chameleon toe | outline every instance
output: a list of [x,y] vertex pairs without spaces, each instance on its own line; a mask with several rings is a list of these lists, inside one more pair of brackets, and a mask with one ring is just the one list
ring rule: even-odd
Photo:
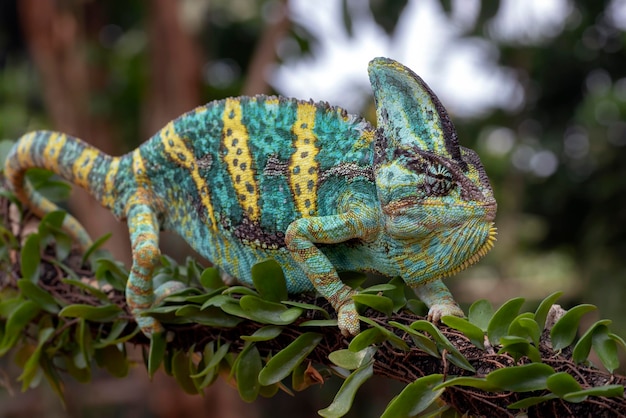
[[439,322],[443,316],[451,316],[464,317],[465,315],[461,308],[455,303],[453,304],[436,304],[431,306],[428,313],[428,320],[432,322]]
[[342,334],[347,337],[359,335],[360,329],[359,316],[353,303],[349,303],[338,310],[338,326]]

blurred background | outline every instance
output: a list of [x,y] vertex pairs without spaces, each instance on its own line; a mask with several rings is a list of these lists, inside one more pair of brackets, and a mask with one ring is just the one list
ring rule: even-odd
[[[482,262],[447,282],[459,301],[466,304],[485,297],[497,306],[511,297],[524,296],[530,306],[554,291],[565,291],[560,301],[566,308],[575,303],[593,303],[600,308],[593,319],[612,318],[614,331],[626,337],[626,69],[626,0],[482,0],[322,0],[314,2],[305,0],[0,0],[0,139],[15,139],[32,129],[56,129],[79,137],[116,156],[131,150],[173,118],[198,105],[223,97],[264,93],[327,101],[374,120],[374,109],[366,71],[368,61],[375,56],[389,56],[409,66],[428,83],[448,109],[457,128],[461,144],[477,150],[490,176],[498,199],[498,244]],[[336,379],[291,398],[285,394],[249,405],[239,400],[236,390],[219,383],[203,397],[180,394],[173,379],[160,375],[150,384],[140,364],[126,379],[114,380],[103,374],[86,386],[67,381],[67,409],[44,387],[20,395],[10,359],[0,359],[0,417],[44,416],[195,417],[317,416],[315,411],[328,405],[341,382]],[[129,262],[128,230],[77,189],[69,206],[94,237],[114,231],[109,248],[120,259]],[[362,390],[349,417],[376,417],[401,387],[379,378]],[[163,240],[165,253],[182,255],[180,241],[168,234]]]

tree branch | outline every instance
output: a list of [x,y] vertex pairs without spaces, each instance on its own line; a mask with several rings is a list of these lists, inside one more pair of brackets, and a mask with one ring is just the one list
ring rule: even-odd
[[[373,346],[373,373],[408,384],[424,376],[442,374],[445,381],[455,376],[484,377],[493,371],[531,363],[527,356],[516,359],[509,353],[501,353],[486,340],[484,349],[477,347],[464,333],[440,324],[436,327],[452,346],[438,344],[439,356],[432,355],[420,348],[417,340],[394,322],[408,327],[415,322],[424,319],[405,309],[388,316],[369,309],[364,314],[375,325],[389,334]],[[252,334],[267,325],[244,318],[238,325],[229,327],[211,327],[196,323],[178,324],[165,324],[168,331],[167,350],[171,353],[203,353],[209,343],[230,344],[229,352],[239,355],[247,344],[241,337]],[[300,325],[305,321],[325,318],[318,310],[307,310],[303,316],[291,324],[284,325],[279,335],[267,341],[258,341],[254,343],[262,358],[268,358],[284,349],[305,333],[313,331],[320,334],[321,340],[307,358],[320,368],[330,370],[334,365],[329,359],[330,354],[347,348],[350,343],[335,326],[304,327]],[[520,410],[506,409],[508,405],[529,397],[549,394],[548,389],[530,392],[486,391],[466,386],[454,385],[446,389],[441,397],[447,404],[466,415],[488,415],[494,417],[513,417]],[[542,332],[538,348],[542,363],[552,367],[555,372],[565,372],[574,377],[583,389],[610,385],[625,385],[626,378],[576,363],[572,359],[572,347],[554,351],[551,343],[549,329]],[[42,256],[39,286],[55,299],[69,305],[79,304],[97,307],[103,305],[102,298],[63,280],[66,275],[55,258],[54,247],[48,246]],[[626,400],[622,397],[605,397],[589,396],[583,402],[575,403],[559,399],[549,400],[528,409],[529,416],[626,416]],[[118,338],[129,337],[128,343],[150,348],[150,341],[136,330],[136,325],[126,306],[123,291],[102,287],[110,303],[117,305],[123,312],[115,321],[127,320],[128,324]],[[11,269],[0,277],[0,295],[8,289],[19,291],[17,280],[21,277],[19,248],[11,253]],[[80,254],[74,252],[64,261],[85,284],[96,284],[93,271],[80,265]],[[109,321],[88,322],[93,338],[106,338],[116,324],[113,320]],[[68,328],[74,329],[79,321],[52,314],[53,321],[57,323],[57,334]],[[332,311],[326,301],[310,295],[301,295],[295,300],[300,303],[315,304],[325,310]],[[477,372],[472,372],[458,365],[450,350],[457,350]],[[0,209],[7,228],[11,228],[9,221],[9,203],[2,198]],[[21,241],[22,227],[13,225],[13,231]],[[25,328],[23,332],[36,343],[36,337]],[[42,320],[40,315],[32,318],[33,324]],[[430,340],[433,336],[424,332],[425,338]]]

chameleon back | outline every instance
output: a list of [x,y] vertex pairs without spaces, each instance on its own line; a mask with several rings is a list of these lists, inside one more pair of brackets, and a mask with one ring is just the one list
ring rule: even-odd
[[242,281],[250,283],[249,272],[252,264],[269,257],[278,258],[292,283],[292,291],[313,290],[312,284],[292,260],[285,248],[285,232],[292,221],[302,217],[331,215],[336,213],[336,203],[346,191],[362,191],[375,198],[372,169],[374,130],[365,120],[325,103],[315,103],[275,97],[256,96],[228,99],[210,103],[185,114],[171,122],[140,148],[141,158],[153,191],[164,203],[164,228],[176,231],[202,255]]

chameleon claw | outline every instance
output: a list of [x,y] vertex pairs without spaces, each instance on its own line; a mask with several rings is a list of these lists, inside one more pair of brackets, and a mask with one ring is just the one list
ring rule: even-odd
[[431,322],[439,322],[443,316],[450,316],[465,317],[463,310],[455,303],[450,303],[448,304],[435,304],[430,307],[427,318]]

